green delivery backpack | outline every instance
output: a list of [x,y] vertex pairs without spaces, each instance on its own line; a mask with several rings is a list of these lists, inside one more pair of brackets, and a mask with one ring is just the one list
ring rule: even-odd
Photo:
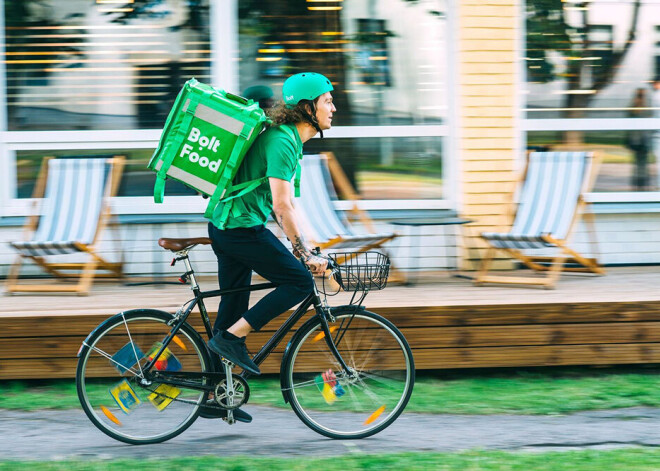
[[[269,120],[257,103],[191,79],[187,81],[179,94],[167,119],[157,148],[148,165],[157,175],[154,191],[154,201],[162,204],[166,178],[172,178],[210,197],[204,216],[210,218],[219,203],[225,203],[254,189],[267,179],[259,179],[232,185],[237,170],[249,148]],[[224,204],[221,222],[223,226],[231,209],[231,204]],[[298,193],[300,173],[298,168],[296,174],[296,193]]]

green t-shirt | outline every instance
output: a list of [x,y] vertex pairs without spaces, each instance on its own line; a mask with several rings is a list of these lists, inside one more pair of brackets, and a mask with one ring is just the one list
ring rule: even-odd
[[[238,170],[233,182],[234,185],[241,183],[266,177],[272,177],[288,181],[292,179],[295,173],[299,158],[302,154],[302,142],[295,125],[283,125],[268,129],[258,136],[246,155]],[[225,225],[225,229],[257,226],[265,224],[272,211],[273,204],[269,181],[265,179],[256,189],[226,203],[221,203],[216,207],[211,220],[216,227],[220,227],[220,219],[224,204],[233,204]],[[289,128],[290,133],[280,128],[285,126]]]

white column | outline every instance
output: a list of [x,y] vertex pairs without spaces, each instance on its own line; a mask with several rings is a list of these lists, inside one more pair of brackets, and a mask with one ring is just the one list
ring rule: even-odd
[[213,86],[235,93],[240,93],[238,77],[238,61],[239,57],[238,42],[238,0],[220,0],[210,2],[210,21],[211,53],[211,74]]
[[[10,199],[15,196],[16,188],[16,168],[15,153],[7,148],[4,139],[0,139],[0,217],[4,212],[2,208],[6,208]],[[6,87],[7,83],[6,70],[4,60],[0,60],[0,133],[4,133],[7,129],[8,124],[7,119],[7,106]],[[0,43],[0,57],[5,58],[5,35],[4,2],[0,6],[0,33],[2,36]]]
[[457,43],[459,39],[458,0],[448,0],[447,5],[447,29],[446,36],[447,56],[446,65],[447,69],[446,80],[447,119],[448,135],[444,138],[442,179],[443,185],[443,193],[442,197],[450,202],[451,207],[462,213],[463,208],[463,191],[461,175],[460,145],[459,108],[460,104],[458,91],[459,83],[459,73]]

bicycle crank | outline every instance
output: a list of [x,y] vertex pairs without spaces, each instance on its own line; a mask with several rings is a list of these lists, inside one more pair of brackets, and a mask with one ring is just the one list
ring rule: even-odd
[[246,381],[240,376],[232,376],[232,388],[227,387],[229,384],[225,378],[217,384],[215,390],[215,400],[223,409],[232,410],[240,407],[247,402],[249,395],[249,387]]

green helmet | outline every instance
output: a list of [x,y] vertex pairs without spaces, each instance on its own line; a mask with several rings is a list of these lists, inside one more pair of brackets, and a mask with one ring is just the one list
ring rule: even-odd
[[293,75],[286,79],[283,85],[282,90],[284,101],[287,106],[291,108],[295,107],[301,100],[313,100],[325,93],[334,90],[330,80],[321,74],[310,72],[306,72]]
[[271,98],[275,95],[274,94],[271,88],[267,86],[263,85],[255,85],[247,88],[241,93],[244,98],[255,100],[253,101],[259,101]]

